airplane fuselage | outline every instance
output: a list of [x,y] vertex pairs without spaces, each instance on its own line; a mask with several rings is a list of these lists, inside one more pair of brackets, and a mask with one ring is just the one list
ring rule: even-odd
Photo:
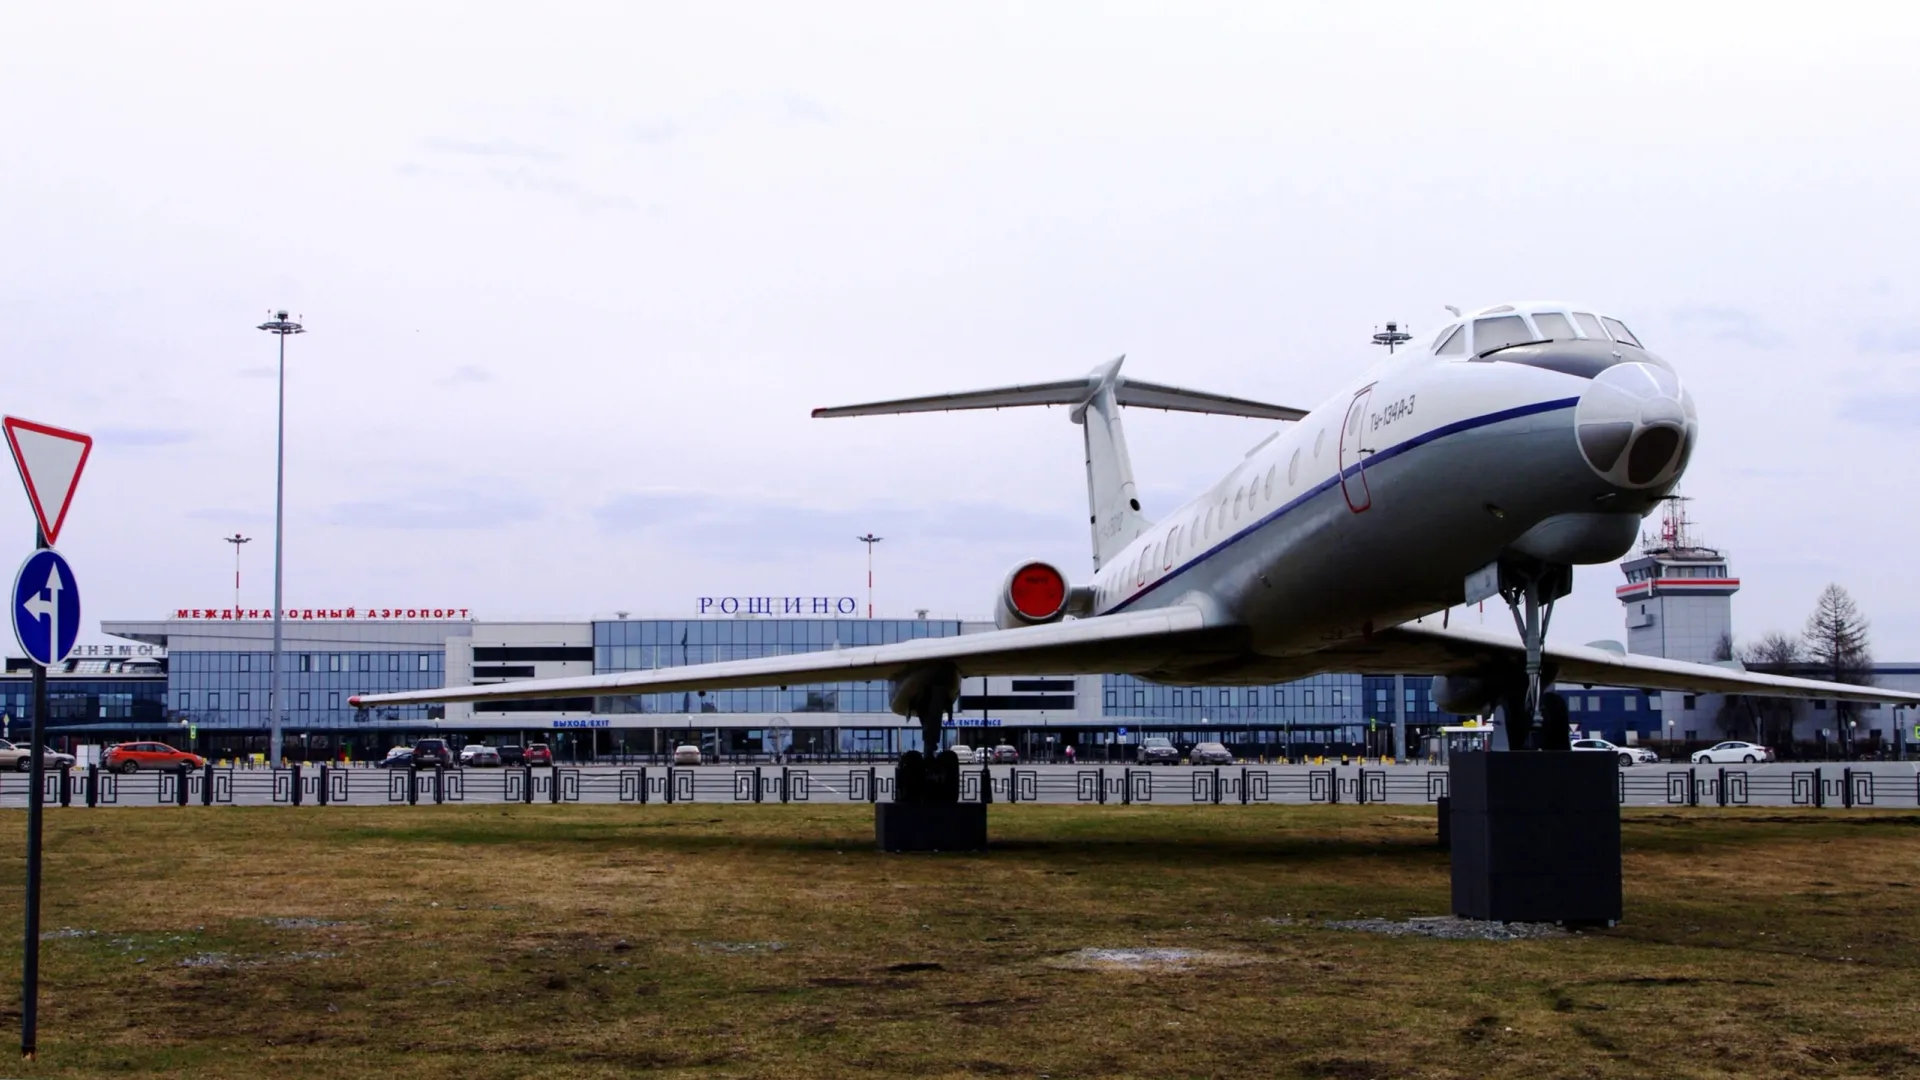
[[[1199,605],[1213,621],[1247,627],[1253,653],[1273,659],[1306,656],[1461,602],[1467,576],[1513,554],[1572,564],[1603,562],[1622,555],[1638,535],[1639,522],[1677,482],[1698,431],[1691,404],[1669,364],[1624,341],[1569,336],[1566,340],[1436,355],[1432,346],[1392,357],[1259,446],[1209,491],[1157,521],[1095,574],[1094,615],[1176,604]],[[1465,318],[1458,324],[1470,338],[1476,320],[1534,315],[1535,307]],[[1245,668],[1247,682],[1270,678],[1272,667],[1255,662]],[[1234,671],[1208,668],[1204,682],[1235,681]],[[1647,434],[1659,426],[1677,427],[1677,438]],[[1629,475],[1627,458],[1635,455],[1640,470]]]

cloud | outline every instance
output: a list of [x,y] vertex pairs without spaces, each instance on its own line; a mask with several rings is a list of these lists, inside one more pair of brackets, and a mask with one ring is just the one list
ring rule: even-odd
[[430,137],[421,140],[421,146],[430,151],[445,154],[487,158],[504,158],[533,161],[551,162],[562,160],[563,155],[556,151],[505,140],[477,141]]
[[1857,346],[1860,352],[1911,354],[1920,352],[1920,325],[1900,328],[1886,329],[1877,328],[1863,332],[1857,339]]
[[628,136],[632,141],[647,145],[661,145],[678,140],[683,132],[680,126],[672,121],[662,120],[648,120],[635,123],[628,130]]
[[635,206],[634,200],[621,194],[596,191],[574,181],[549,175],[542,175],[526,168],[501,169],[487,169],[487,177],[509,190],[524,191],[556,197],[573,204],[578,208],[590,212],[631,209]]
[[98,427],[91,431],[97,443],[112,446],[151,447],[181,444],[193,440],[194,434],[186,429],[131,427]]
[[539,503],[526,498],[469,491],[426,492],[405,498],[351,501],[335,504],[327,514],[327,523],[357,528],[476,530],[495,529],[537,520],[545,515]]
[[458,367],[448,376],[439,381],[442,386],[454,386],[485,383],[492,381],[492,376],[485,368],[471,364],[463,364]]
[[1920,393],[1878,393],[1856,395],[1844,402],[1837,413],[1841,419],[1894,428],[1910,428],[1920,421]]
[[870,531],[886,538],[923,543],[1036,543],[1040,540],[1077,537],[1080,526],[1074,515],[1037,514],[988,503],[960,502],[934,507],[875,502],[831,509],[771,501],[733,501],[693,492],[659,491],[617,495],[591,512],[602,531],[610,533],[657,532],[673,541],[696,547],[703,553],[757,560],[781,560],[803,556],[809,552],[848,549],[856,537]]
[[216,521],[228,524],[244,523],[263,524],[272,521],[273,516],[269,509],[200,508],[186,511],[185,517],[194,520]]
[[1716,340],[1758,349],[1773,349],[1792,344],[1789,337],[1767,326],[1759,315],[1745,309],[1707,305],[1700,305],[1675,309],[1669,315],[1680,329],[1698,333]]

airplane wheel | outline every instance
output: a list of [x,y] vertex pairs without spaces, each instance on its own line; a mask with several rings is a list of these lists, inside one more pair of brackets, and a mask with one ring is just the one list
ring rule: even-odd
[[895,801],[901,803],[919,803],[927,801],[928,780],[924,756],[918,751],[907,751],[900,756],[895,773]]
[[929,778],[930,784],[929,798],[935,803],[946,804],[957,803],[959,799],[960,777],[960,767],[957,754],[950,750],[942,752],[935,757]]

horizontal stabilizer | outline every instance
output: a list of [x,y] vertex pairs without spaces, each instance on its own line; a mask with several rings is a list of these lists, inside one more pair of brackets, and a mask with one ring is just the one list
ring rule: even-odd
[[1307,415],[1306,410],[1132,379],[1117,374],[1117,361],[1081,378],[816,409],[812,413],[813,418],[827,418],[1035,406],[1082,406],[1091,401],[1106,379],[1111,379],[1117,405],[1277,420],[1297,420]]
[[1308,415],[1306,410],[1160,384],[1132,380],[1122,377],[1116,391],[1116,402],[1123,406],[1155,408],[1165,410],[1291,421],[1298,420]]

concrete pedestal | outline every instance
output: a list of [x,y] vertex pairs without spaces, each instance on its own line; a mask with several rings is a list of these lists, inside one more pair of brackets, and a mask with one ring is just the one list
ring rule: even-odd
[[880,850],[886,852],[955,851],[979,851],[987,848],[987,806],[979,803],[920,804],[912,803],[877,803],[875,807],[877,844]]
[[1492,921],[1611,924],[1623,916],[1618,765],[1612,754],[1569,752],[1483,752],[1454,755],[1450,768],[1449,793],[1453,912],[1461,917]]

